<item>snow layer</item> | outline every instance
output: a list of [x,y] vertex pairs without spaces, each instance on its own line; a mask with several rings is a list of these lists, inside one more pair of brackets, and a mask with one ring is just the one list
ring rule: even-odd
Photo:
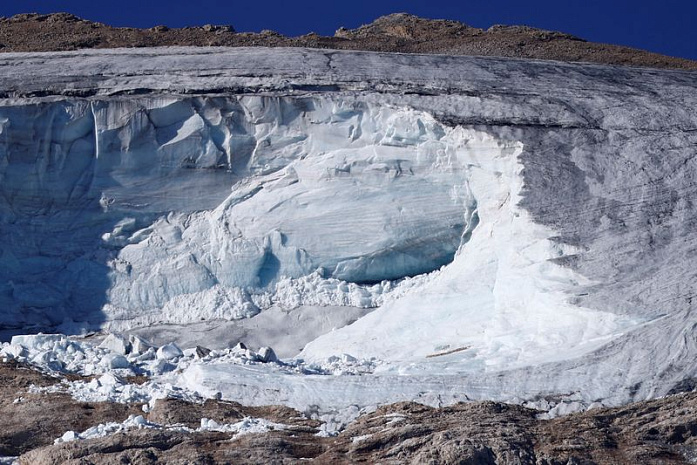
[[[311,364],[328,366],[344,353],[362,360],[374,357],[369,373],[346,379],[277,368],[281,365],[190,364],[175,381],[190,390],[246,402],[283,403],[305,409],[360,408],[384,402],[415,399],[436,405],[469,398],[545,402],[564,392],[570,404],[615,403],[667,394],[697,376],[693,327],[695,212],[693,201],[697,136],[695,73],[483,58],[396,55],[293,49],[163,49],[5,55],[0,62],[0,82],[5,91],[0,113],[0,302],[4,327],[59,327],[69,332],[94,327],[127,330],[138,326],[247,318],[267,310],[348,306],[377,309],[352,324],[318,337],[299,355]],[[111,358],[108,370],[117,370],[122,360]]]

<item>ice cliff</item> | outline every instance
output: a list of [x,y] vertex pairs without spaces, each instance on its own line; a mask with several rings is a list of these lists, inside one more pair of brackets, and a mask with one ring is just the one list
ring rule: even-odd
[[[357,284],[376,283],[429,272],[449,262],[476,222],[476,202],[468,190],[461,165],[455,159],[455,141],[433,117],[415,111],[320,97],[243,96],[239,97],[183,98],[161,97],[119,101],[67,102],[13,107],[3,114],[4,199],[3,276],[8,284],[5,318],[26,323],[53,325],[65,319],[94,322],[104,314],[107,320],[189,322],[207,318],[240,318],[254,315],[262,304],[259,295],[271,300],[280,281],[313,275]],[[368,291],[364,301],[355,301],[356,305],[372,305]]]
[[[152,49],[4,55],[0,60],[0,320],[3,329],[76,331],[99,328],[126,330],[150,325],[250,318],[273,308],[376,308],[358,321],[311,341],[299,356],[317,362],[341,353],[383,361],[382,375],[439,376],[451,398],[531,398],[542,393],[577,393],[581,400],[606,399],[608,404],[665,394],[697,376],[693,330],[695,189],[697,133],[697,77],[695,73],[504,59],[386,54],[293,49]],[[186,378],[201,388],[216,390],[215,378],[231,393],[261,381],[231,381],[204,370]],[[423,385],[393,387],[411,400]],[[372,383],[394,384],[378,376]]]

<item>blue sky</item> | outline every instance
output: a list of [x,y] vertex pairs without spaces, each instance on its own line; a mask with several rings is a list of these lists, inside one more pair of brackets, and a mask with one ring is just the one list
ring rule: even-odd
[[650,2],[642,0],[539,0],[517,1],[489,0],[476,1],[456,0],[301,0],[291,1],[269,0],[264,1],[208,0],[121,0],[117,1],[85,0],[4,0],[0,6],[0,17],[23,12],[47,12],[67,11],[88,19],[120,26],[150,27],[159,23],[175,27],[207,24],[231,24],[239,31],[259,31],[263,29],[273,29],[287,35],[297,35],[311,31],[330,36],[340,26],[352,28],[370,22],[378,16],[395,12],[407,12],[425,17],[455,19],[473,26],[486,28],[494,24],[522,24],[571,33],[592,41],[621,44],[676,56],[697,59],[697,0],[667,0]]

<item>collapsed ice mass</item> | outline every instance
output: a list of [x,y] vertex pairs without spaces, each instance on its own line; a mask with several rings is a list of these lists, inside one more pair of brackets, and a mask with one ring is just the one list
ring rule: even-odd
[[280,281],[313,275],[355,284],[371,284],[431,272],[452,261],[456,251],[466,241],[477,222],[476,201],[468,186],[466,167],[458,152],[473,136],[464,132],[456,134],[424,113],[402,108],[376,108],[359,102],[316,98],[245,97],[221,98],[152,98],[85,102],[70,101],[0,108],[1,241],[0,274],[3,323],[49,328],[70,320],[94,326],[113,319],[166,321],[160,313],[175,300],[191,321],[199,320],[202,307],[210,306],[208,317],[239,318],[255,315],[263,304],[252,296],[273,289]]

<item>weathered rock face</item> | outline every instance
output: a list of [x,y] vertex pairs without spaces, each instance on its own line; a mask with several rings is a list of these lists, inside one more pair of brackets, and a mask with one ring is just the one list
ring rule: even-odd
[[450,408],[432,409],[413,404],[392,405],[360,419],[343,432],[329,451],[317,459],[350,463],[357,459],[383,463],[504,464],[562,464],[573,463],[608,464],[663,463],[687,463],[697,454],[697,413],[694,393],[612,409],[600,409],[550,420],[536,420],[534,411],[515,406],[493,403],[459,404]]

